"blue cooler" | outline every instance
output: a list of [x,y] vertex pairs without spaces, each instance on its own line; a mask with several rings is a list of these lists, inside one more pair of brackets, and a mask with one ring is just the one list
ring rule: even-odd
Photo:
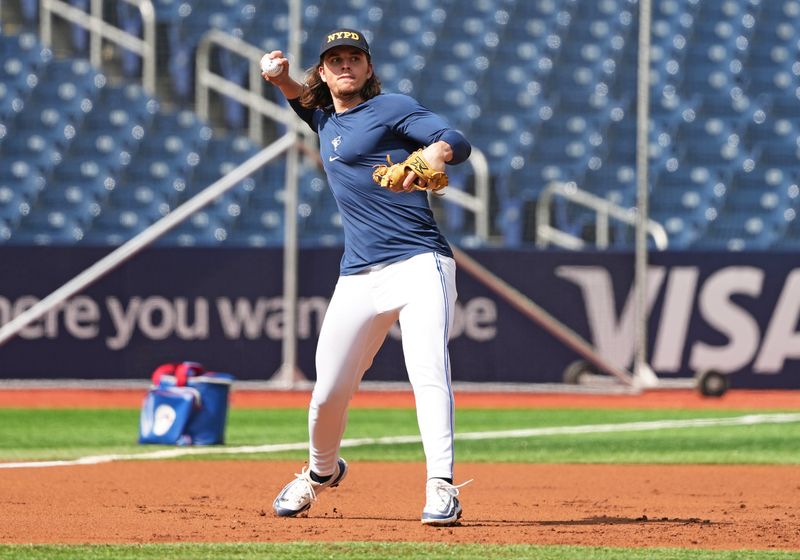
[[185,364],[177,364],[175,374],[164,372],[164,365],[159,368],[160,373],[154,377],[154,384],[149,391],[142,406],[140,421],[139,443],[148,443],[174,445],[208,445],[223,444],[229,403],[229,396],[234,376],[228,373],[204,372],[198,364],[192,362],[187,376]]

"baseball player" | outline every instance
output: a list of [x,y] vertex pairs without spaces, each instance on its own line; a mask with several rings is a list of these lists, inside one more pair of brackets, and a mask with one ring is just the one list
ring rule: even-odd
[[308,414],[310,444],[308,465],[280,491],[273,504],[277,516],[295,516],[309,509],[321,491],[341,484],[349,467],[339,453],[351,398],[394,322],[399,320],[406,368],[415,396],[418,422],[427,463],[426,501],[420,518],[424,525],[452,525],[460,518],[459,487],[453,484],[454,450],[454,406],[448,350],[448,334],[452,324],[456,297],[455,264],[450,247],[435,223],[426,190],[441,188],[446,164],[459,164],[467,159],[472,148],[463,135],[449,127],[445,121],[410,97],[398,94],[382,94],[363,33],[350,29],[336,29],[322,38],[318,63],[307,71],[303,85],[289,77],[288,61],[280,50],[266,54],[266,63],[279,64],[284,70],[265,70],[262,77],[279,88],[297,114],[319,135],[320,153],[328,181],[340,211],[344,232],[344,247],[340,275],[322,325],[316,353],[316,379]]

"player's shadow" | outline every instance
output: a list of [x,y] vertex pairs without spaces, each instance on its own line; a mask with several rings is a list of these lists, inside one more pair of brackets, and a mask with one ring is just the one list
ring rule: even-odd
[[703,525],[720,524],[706,519],[694,518],[650,518],[642,516],[636,518],[608,516],[595,516],[587,518],[560,520],[504,520],[500,521],[490,520],[462,520],[461,525],[465,527],[496,527],[503,526],[532,527],[539,526],[543,527],[554,526],[587,526],[632,525],[655,524],[694,525]]
[[[443,526],[442,528],[475,527],[513,526],[526,527],[532,527],[537,525],[541,525],[541,522],[524,520],[475,520],[471,519],[467,520],[461,519],[460,521],[452,525]],[[309,518],[315,521],[340,521],[344,519],[350,520],[369,521],[406,522],[416,524],[420,524],[420,520],[417,516],[412,518],[406,517],[378,516],[341,516],[332,515],[319,517]]]
[[[592,526],[660,524],[689,525],[718,525],[722,523],[698,518],[669,518],[665,517],[651,518],[645,516],[635,517],[595,516],[589,518],[558,520],[499,520],[477,519],[462,519],[456,524],[447,526],[451,528],[500,527],[528,527],[569,526]],[[414,518],[383,516],[379,517],[367,516],[343,516],[337,512],[329,516],[314,517],[315,521],[339,521],[343,519],[369,521],[387,521],[419,523],[419,518]]]
[[538,525],[547,526],[555,526],[570,525],[574,526],[587,525],[635,525],[659,523],[660,524],[697,525],[709,525],[713,523],[710,520],[697,518],[669,518],[665,517],[655,518],[650,518],[646,516],[642,516],[634,518],[626,517],[604,516],[595,516],[587,518],[568,520],[557,520],[541,521],[537,522]]

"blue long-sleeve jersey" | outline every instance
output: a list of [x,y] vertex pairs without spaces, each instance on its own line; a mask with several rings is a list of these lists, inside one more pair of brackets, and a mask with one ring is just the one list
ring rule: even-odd
[[410,97],[402,94],[381,94],[339,115],[332,110],[308,109],[301,106],[298,100],[290,100],[290,104],[297,114],[320,136],[320,153],[329,183],[341,214],[345,240],[340,272],[344,275],[354,274],[373,265],[403,260],[417,254],[433,251],[450,257],[453,253],[434,220],[426,192],[395,193],[379,186],[372,179],[374,166],[386,163],[387,154],[394,163],[403,161],[415,150],[440,140],[446,141],[453,148],[453,158],[448,164],[459,164],[469,157],[471,146],[462,134],[449,127],[445,121]]

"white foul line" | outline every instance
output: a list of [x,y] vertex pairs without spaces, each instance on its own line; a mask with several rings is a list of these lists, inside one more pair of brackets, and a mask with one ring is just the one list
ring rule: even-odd
[[[800,413],[779,413],[775,414],[757,414],[734,417],[649,421],[609,424],[582,425],[496,431],[459,433],[454,436],[458,440],[479,440],[536,437],[556,435],[604,433],[729,426],[743,426],[761,424],[779,424],[800,422]],[[155,460],[200,455],[222,455],[272,453],[290,451],[305,450],[309,447],[307,442],[229,447],[180,447],[142,453],[97,455],[68,460],[18,462],[0,463],[0,469],[57,467],[66,466],[91,465],[116,461],[139,460]],[[392,436],[373,438],[344,439],[340,446],[349,448],[371,445],[392,445],[417,443],[421,442],[421,436]]]

